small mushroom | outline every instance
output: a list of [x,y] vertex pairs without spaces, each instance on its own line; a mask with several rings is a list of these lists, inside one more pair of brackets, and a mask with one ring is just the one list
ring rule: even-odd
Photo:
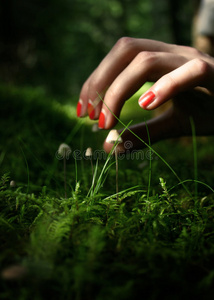
[[115,146],[114,152],[115,156],[116,168],[116,186],[117,202],[118,200],[118,190],[119,192],[118,185],[118,159],[117,150],[118,144],[121,144],[123,142],[122,137],[121,137],[116,129],[112,129],[109,133],[106,139],[106,142],[110,144],[114,144]]
[[16,183],[13,179],[11,182],[10,180],[10,187],[12,187],[12,188],[16,187]]
[[112,129],[109,133],[106,139],[106,142],[111,144],[115,144],[117,141],[117,143],[121,143],[123,142],[122,137],[121,137],[116,129]]
[[85,156],[87,157],[91,157],[93,152],[92,153],[92,149],[93,148],[89,147],[86,149]]
[[61,143],[58,149],[58,153],[63,159],[64,175],[64,184],[65,198],[67,198],[67,186],[66,169],[66,159],[68,159],[71,153],[71,148],[66,143],[62,143],[62,145]]
[[94,172],[92,158],[93,152],[91,147],[89,147],[86,149],[85,156],[90,159],[91,163],[92,175],[92,188],[94,184]]
[[62,156],[63,158],[67,158],[68,159],[71,152],[71,148],[66,143],[62,143],[62,145],[61,143],[58,149],[58,154]]

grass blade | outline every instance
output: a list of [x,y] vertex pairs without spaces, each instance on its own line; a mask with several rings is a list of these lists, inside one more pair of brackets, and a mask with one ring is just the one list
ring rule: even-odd
[[123,133],[126,129],[130,132],[137,138],[147,147],[160,158],[165,165],[170,169],[173,174],[182,185],[186,192],[192,197],[192,195],[188,188],[184,185],[184,181],[182,181],[175,171],[166,161],[163,157],[159,154],[147,143],[143,140],[129,128],[128,129],[129,124],[127,125],[124,124],[111,110],[106,104],[103,100],[99,94],[98,95],[103,102],[103,103],[108,109],[112,114],[124,128]]

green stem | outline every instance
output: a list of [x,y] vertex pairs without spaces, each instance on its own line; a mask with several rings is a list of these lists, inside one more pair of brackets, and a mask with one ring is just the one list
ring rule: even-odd
[[[118,121],[121,124],[125,127],[123,131],[128,130],[146,146],[151,150],[153,151],[153,153],[157,155],[162,161],[171,171],[177,179],[181,184],[187,193],[192,197],[192,195],[188,188],[183,184],[183,182],[174,170],[166,161],[163,157],[159,154],[148,144],[143,140],[129,128],[128,129],[129,124],[127,125],[124,124],[111,110],[106,104],[107,103],[103,102],[104,104],[112,114]],[[103,100],[99,94],[98,95],[102,101],[104,101]]]
[[93,166],[92,157],[90,159],[91,163],[92,173],[92,189],[93,191],[94,183],[94,170]]
[[194,177],[195,193],[195,200],[197,200],[198,190],[198,174],[197,157],[197,148],[196,137],[196,133],[194,121],[191,116],[191,118],[190,118],[192,133],[193,150],[194,166]]
[[150,148],[149,149],[150,153],[149,162],[149,171],[148,182],[148,186],[147,199],[149,199],[151,184],[152,169],[151,154],[151,143],[148,127],[146,121],[145,122],[146,127],[148,138],[148,144]]
[[64,160],[64,186],[65,198],[67,198],[67,184],[66,179],[67,181],[66,174],[66,159],[65,156],[63,162]]
[[116,189],[117,199],[117,203],[119,201],[118,192],[119,192],[118,183],[118,162],[117,149],[117,145],[115,148],[115,154],[116,168]]

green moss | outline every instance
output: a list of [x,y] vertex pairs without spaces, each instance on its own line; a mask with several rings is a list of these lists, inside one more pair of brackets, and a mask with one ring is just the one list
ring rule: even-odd
[[[149,164],[144,164],[143,170],[138,168],[139,163],[146,162],[137,160],[119,160],[119,202],[115,194],[115,177],[114,158],[110,159],[103,171],[105,159],[100,159],[95,169],[97,173],[95,181],[103,174],[97,192],[89,191],[92,180],[91,167],[89,161],[82,159],[74,163],[74,158],[67,160],[68,198],[64,199],[63,164],[55,155],[60,143],[67,142],[73,149],[79,149],[81,158],[82,151],[93,143],[99,150],[105,133],[91,133],[92,122],[87,121],[78,123],[74,113],[76,104],[61,104],[52,99],[48,99],[40,90],[1,87],[1,119],[1,147],[0,162],[1,169],[0,192],[0,270],[2,277],[0,295],[0,299],[57,299],[96,300],[121,299],[133,299],[141,296],[147,299],[188,299],[197,298],[210,299],[213,293],[214,255],[213,221],[214,215],[213,205],[214,199],[212,190],[213,174],[210,170],[210,155],[213,149],[212,138],[205,140],[198,139],[198,180],[198,193],[195,197],[194,167],[191,140],[188,140],[188,146],[174,141],[162,142],[154,146],[155,150],[170,164],[182,180],[192,179],[185,183],[192,195],[191,197],[160,158],[152,160],[150,193],[148,193]],[[21,267],[24,272],[9,280],[5,278],[5,270],[14,265]],[[16,187],[9,186],[11,178],[17,182]]]

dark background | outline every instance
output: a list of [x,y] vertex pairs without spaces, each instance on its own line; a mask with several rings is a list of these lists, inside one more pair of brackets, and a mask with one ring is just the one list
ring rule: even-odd
[[0,13],[0,82],[15,85],[27,85],[39,87],[51,94],[63,96],[72,96],[78,94],[83,82],[120,37],[126,36],[155,39],[178,44],[191,45],[191,33],[192,21],[197,1],[192,0],[66,0],[1,0]]

